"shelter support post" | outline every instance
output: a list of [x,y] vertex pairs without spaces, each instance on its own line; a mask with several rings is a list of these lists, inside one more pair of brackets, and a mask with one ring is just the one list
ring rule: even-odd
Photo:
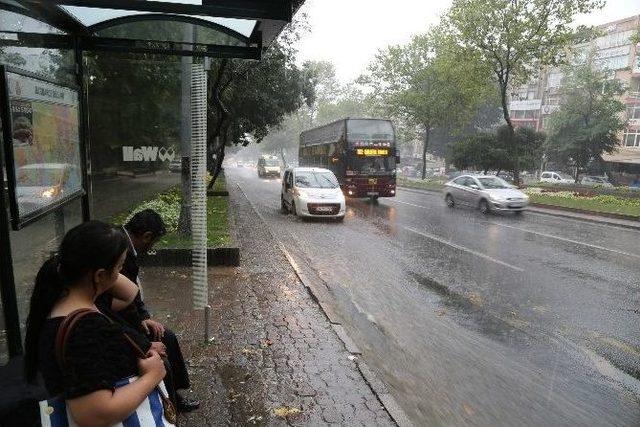
[[[8,211],[8,207],[6,197],[4,177],[4,162],[2,150],[0,150],[0,255],[0,292],[6,332],[7,344],[9,356],[11,358],[22,354],[22,343],[17,302],[10,236],[10,229]],[[4,124],[2,138],[3,141],[11,141],[11,133],[8,125],[10,112],[0,108],[0,122]],[[0,93],[0,99],[8,94],[6,93]],[[7,102],[0,102],[0,105],[7,105]]]
[[82,178],[82,185],[85,190],[85,194],[81,198],[82,216],[83,221],[89,221],[91,216],[90,210],[91,190],[91,181],[89,180],[90,170],[90,156],[89,152],[90,146],[89,142],[88,119],[88,107],[87,88],[85,84],[85,76],[84,57],[80,39],[76,38],[74,42],[74,49],[75,67],[77,82],[79,89],[79,96],[80,140],[80,147]]

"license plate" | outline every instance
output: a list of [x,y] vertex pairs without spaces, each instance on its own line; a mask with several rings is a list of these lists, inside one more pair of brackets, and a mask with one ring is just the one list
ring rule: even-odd
[[318,207],[315,209],[319,212],[330,212],[334,209],[330,207],[324,207],[320,206],[322,207]]
[[377,192],[367,192],[367,195],[370,196],[377,196],[380,194]]

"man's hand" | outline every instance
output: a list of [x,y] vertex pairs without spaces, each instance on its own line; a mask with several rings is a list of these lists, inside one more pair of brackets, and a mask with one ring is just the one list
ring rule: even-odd
[[157,342],[153,341],[155,342],[151,342],[150,352],[152,350],[156,352],[161,356],[165,357],[167,356],[166,351],[166,346],[161,342]]
[[164,326],[159,322],[155,321],[151,319],[147,319],[142,321],[142,325],[146,333],[150,335],[155,341],[159,341],[163,338],[165,330]]

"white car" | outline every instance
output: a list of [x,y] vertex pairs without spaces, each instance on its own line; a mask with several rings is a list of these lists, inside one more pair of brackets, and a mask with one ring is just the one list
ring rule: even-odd
[[572,184],[576,181],[570,177],[564,174],[559,172],[546,171],[541,174],[540,178],[540,182],[552,183],[557,184]]
[[334,218],[340,221],[344,219],[346,208],[345,198],[337,179],[331,170],[319,168],[298,167],[286,169],[282,180],[281,201],[281,208],[283,213],[292,213],[297,216],[308,217],[321,217]]
[[605,188],[611,188],[615,187],[611,183],[606,176],[586,176],[580,181],[581,185],[588,186],[599,186]]
[[48,205],[57,200],[81,190],[81,170],[75,165],[63,163],[38,163],[36,164],[30,164],[19,167],[16,172],[17,185],[16,190],[17,201],[21,212],[31,212]]

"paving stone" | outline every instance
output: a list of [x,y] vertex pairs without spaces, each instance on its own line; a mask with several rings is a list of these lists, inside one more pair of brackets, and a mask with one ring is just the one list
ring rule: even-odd
[[[230,212],[235,225],[234,238],[241,250],[242,264],[240,268],[210,268],[209,273],[211,312],[211,330],[215,340],[213,344],[202,345],[202,312],[191,310],[191,296],[189,292],[171,292],[178,287],[189,290],[191,273],[189,268],[144,268],[142,274],[145,285],[145,299],[157,318],[170,317],[168,324],[181,338],[181,345],[191,367],[193,390],[202,402],[201,409],[180,417],[180,426],[269,425],[326,425],[332,423],[346,425],[395,425],[361,375],[356,364],[348,359],[349,353],[332,328],[324,314],[297,277],[270,234],[235,186],[230,186]],[[279,407],[299,407],[303,413],[284,419],[277,417],[275,411]]]

